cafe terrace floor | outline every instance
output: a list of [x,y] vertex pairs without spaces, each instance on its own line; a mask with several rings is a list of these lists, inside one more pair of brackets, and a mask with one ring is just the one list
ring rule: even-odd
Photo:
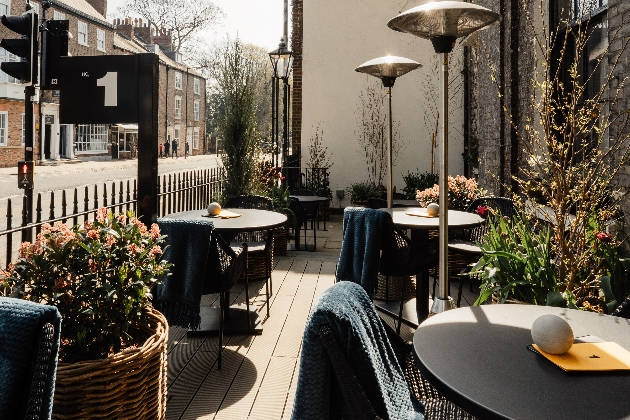
[[[222,370],[217,370],[218,336],[189,336],[183,328],[170,327],[168,350],[168,384],[167,419],[220,419],[237,420],[290,419],[297,381],[302,336],[307,317],[316,298],[334,283],[334,275],[341,245],[342,215],[332,215],[324,230],[317,230],[317,252],[288,251],[286,256],[277,257],[274,262],[273,281],[273,294],[270,300],[270,317],[266,318],[264,282],[250,284],[250,294],[258,294],[252,301],[263,321],[263,334],[250,336],[225,336]],[[465,282],[462,306],[469,306],[476,298]],[[243,285],[237,284],[232,294],[237,304],[244,302]],[[218,295],[206,295],[201,305],[213,305]],[[410,341],[414,330],[403,325],[402,336]],[[458,282],[452,282],[450,294],[456,298]],[[406,301],[406,310],[414,311],[415,300]],[[390,302],[395,310],[399,302]]]

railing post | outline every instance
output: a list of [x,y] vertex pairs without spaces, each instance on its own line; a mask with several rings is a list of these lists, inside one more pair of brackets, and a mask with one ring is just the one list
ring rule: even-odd
[[[12,246],[13,248],[12,242],[13,234],[11,233],[7,235],[7,240],[6,242],[7,246],[6,257],[6,261],[5,268],[12,262]],[[12,207],[11,202],[12,204],[11,198],[7,198],[7,230],[12,230]]]
[[73,206],[73,212],[74,216],[73,219],[73,223],[74,225],[78,224],[78,215],[77,217],[78,211],[78,189],[76,188],[74,189]]

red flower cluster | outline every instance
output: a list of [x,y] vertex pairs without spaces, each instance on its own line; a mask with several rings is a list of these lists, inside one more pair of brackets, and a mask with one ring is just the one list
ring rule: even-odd
[[489,210],[490,209],[486,206],[481,205],[483,206],[478,206],[476,210],[475,209],[475,213],[479,215],[480,217],[485,218],[487,217]]
[[609,243],[612,242],[612,235],[609,234],[605,232],[600,232],[596,234],[596,238],[600,241],[605,243]]

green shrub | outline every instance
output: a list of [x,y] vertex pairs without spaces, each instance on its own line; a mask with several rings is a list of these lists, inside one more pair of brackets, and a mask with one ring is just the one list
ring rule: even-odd
[[439,174],[431,173],[427,172],[423,173],[419,172],[411,173],[409,171],[407,175],[403,175],[403,179],[405,183],[405,186],[403,190],[406,199],[415,199],[417,190],[423,191],[424,190],[432,187],[439,182]]
[[371,182],[363,181],[365,182],[354,183],[349,187],[346,190],[349,196],[351,203],[354,204],[362,202],[366,202],[369,198],[376,197],[380,197],[380,193],[378,189]]

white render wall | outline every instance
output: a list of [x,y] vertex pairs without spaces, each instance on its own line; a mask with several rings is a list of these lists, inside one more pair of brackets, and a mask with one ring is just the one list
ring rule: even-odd
[[[431,57],[435,55],[430,41],[394,31],[387,27],[388,20],[400,13],[415,6],[417,2],[370,0],[306,0],[304,5],[303,54],[302,165],[308,162],[308,146],[318,124],[323,132],[323,146],[327,147],[334,163],[331,169],[330,181],[333,192],[333,207],[344,207],[350,205],[348,195],[340,201],[335,196],[335,191],[368,179],[363,149],[354,135],[357,128],[355,112],[358,108],[359,95],[369,82],[380,81],[374,77],[355,72],[355,68],[368,60],[386,55],[401,56],[415,60],[425,66],[397,79],[392,90],[392,104],[394,123],[400,122],[399,132],[406,147],[399,152],[398,162],[394,169],[394,185],[400,193],[404,187],[403,173],[430,170],[430,133],[426,130],[423,118],[425,106],[420,89],[420,83],[428,72],[434,73],[435,84],[439,84],[439,73],[430,69]],[[450,101],[449,126],[449,175],[463,174],[463,109],[459,98]],[[452,63],[463,48],[458,45],[450,56]],[[439,171],[439,144],[436,159],[436,172]],[[451,67],[451,77],[460,70]]]

